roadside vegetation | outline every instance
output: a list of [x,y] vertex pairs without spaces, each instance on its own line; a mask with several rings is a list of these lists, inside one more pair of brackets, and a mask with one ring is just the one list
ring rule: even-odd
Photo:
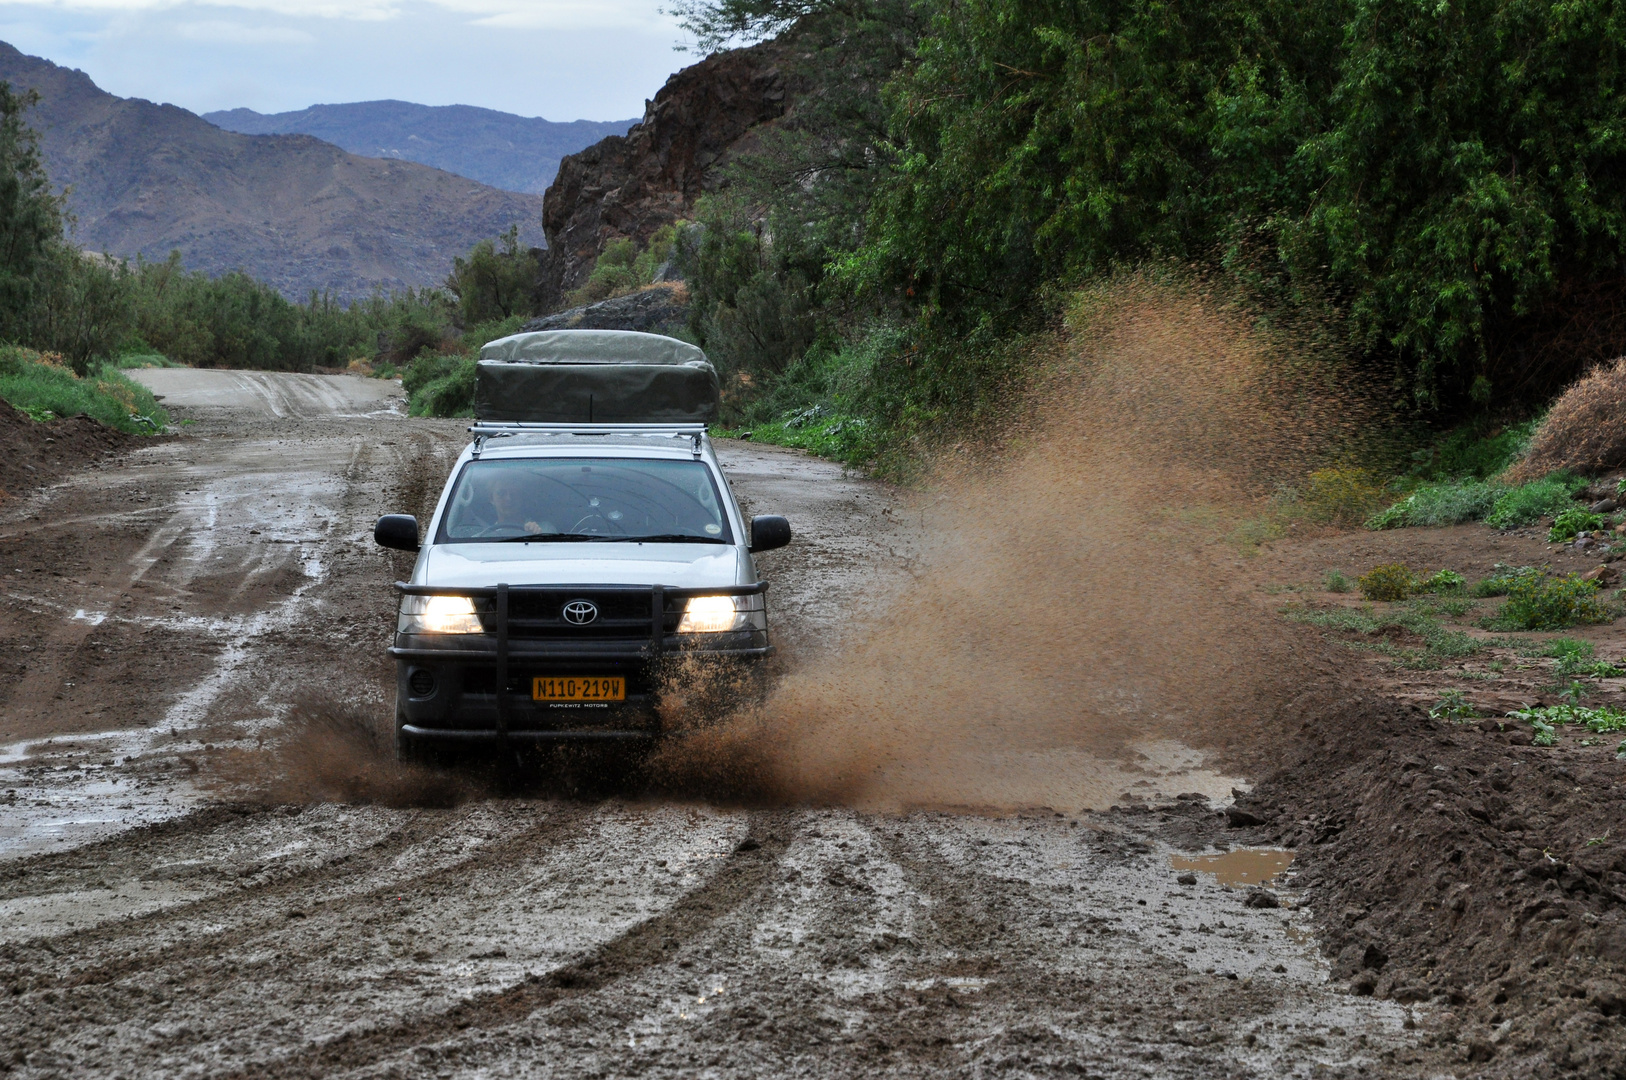
[[81,376],[70,368],[60,354],[42,353],[14,346],[0,346],[0,398],[40,423],[84,413],[109,427],[137,435],[162,431],[168,422],[168,416],[146,388],[125,376],[118,367],[103,362]]

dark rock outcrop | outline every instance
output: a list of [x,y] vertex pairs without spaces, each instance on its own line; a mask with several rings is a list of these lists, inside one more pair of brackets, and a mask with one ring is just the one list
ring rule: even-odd
[[673,75],[648,104],[643,119],[624,136],[611,137],[563,159],[557,177],[544,196],[543,224],[549,246],[538,297],[542,311],[559,305],[566,294],[584,284],[598,256],[612,239],[630,238],[642,246],[657,229],[689,214],[699,196],[720,186],[720,169],[737,155],[754,147],[760,128],[784,116],[790,89],[781,66],[788,46],[778,39],[747,48],[720,53]]
[[106,94],[82,72],[63,68],[0,43],[0,77],[18,90],[37,89],[41,102],[24,117],[40,134],[42,155],[54,187],[72,186],[67,205],[78,219],[74,239],[81,247],[122,257],[161,260],[178,248],[188,269],[215,274],[241,269],[299,300],[315,289],[349,299],[382,289],[440,284],[450,269],[453,257],[518,223],[522,244],[538,242],[539,196],[502,191],[413,162],[360,157],[305,135],[250,136],[224,131],[182,108]]
[[534,319],[522,326],[522,332],[574,329],[626,330],[668,334],[685,324],[688,312],[688,293],[680,282],[653,286],[640,291]]

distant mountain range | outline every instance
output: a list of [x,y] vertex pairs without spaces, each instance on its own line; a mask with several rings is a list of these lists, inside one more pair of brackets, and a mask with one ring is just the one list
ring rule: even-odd
[[442,283],[455,256],[517,223],[523,244],[541,245],[542,196],[501,190],[416,162],[361,157],[307,135],[247,135],[229,132],[175,106],[117,97],[97,88],[88,76],[0,44],[0,77],[17,89],[36,89],[42,100],[25,118],[40,134],[44,160],[54,186],[70,186],[69,207],[78,220],[74,240],[83,248],[129,258],[162,259],[178,248],[188,268],[216,274],[240,268],[296,299],[315,289],[349,299],[383,289]]
[[439,168],[507,191],[542,194],[555,177],[561,159],[611,135],[624,135],[637,119],[610,122],[580,121],[561,123],[469,106],[427,106],[390,100],[315,106],[297,111],[265,115],[245,108],[205,113],[203,118],[226,130],[252,135],[308,134],[361,156],[413,161]]

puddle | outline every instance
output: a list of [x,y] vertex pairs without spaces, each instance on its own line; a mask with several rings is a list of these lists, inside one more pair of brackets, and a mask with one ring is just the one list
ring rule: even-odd
[[1272,881],[1285,871],[1295,858],[1295,853],[1284,849],[1261,849],[1239,848],[1222,854],[1190,857],[1171,856],[1171,866],[1174,871],[1192,871],[1213,875],[1219,884],[1235,887],[1266,884]]

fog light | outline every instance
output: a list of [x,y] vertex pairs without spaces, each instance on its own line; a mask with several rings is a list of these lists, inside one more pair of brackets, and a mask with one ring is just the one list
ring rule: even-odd
[[409,689],[414,697],[427,697],[434,693],[436,686],[436,680],[433,673],[426,669],[413,669],[410,674],[408,680]]

